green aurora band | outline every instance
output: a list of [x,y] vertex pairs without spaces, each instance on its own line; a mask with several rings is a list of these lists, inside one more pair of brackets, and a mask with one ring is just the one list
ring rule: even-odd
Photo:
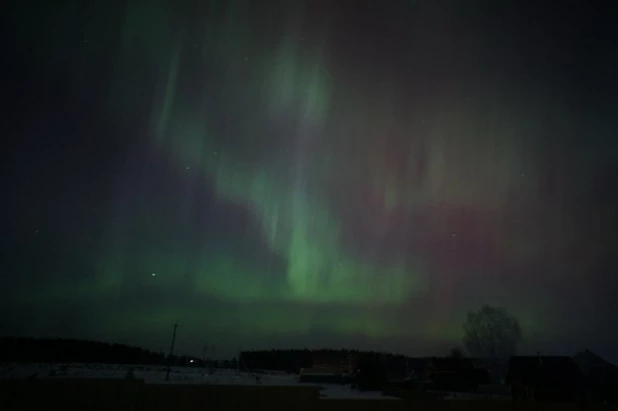
[[[105,109],[121,123],[142,115],[150,128],[136,131],[141,137],[138,151],[182,181],[175,194],[181,206],[173,213],[147,207],[127,217],[122,189],[138,191],[140,181],[127,181],[112,202],[101,248],[95,254],[96,281],[80,278],[71,283],[23,292],[23,301],[55,301],[72,295],[76,300],[105,302],[111,308],[97,318],[103,334],[130,336],[137,330],[156,335],[178,319],[183,325],[185,335],[207,329],[217,340],[232,344],[247,344],[252,339],[322,332],[376,338],[413,338],[450,343],[460,340],[464,309],[476,309],[480,302],[471,298],[456,301],[462,316],[451,315],[452,289],[479,267],[461,268],[461,279],[437,275],[445,263],[425,249],[379,257],[358,251],[346,241],[350,224],[344,208],[333,199],[333,192],[351,196],[345,203],[364,210],[363,217],[371,220],[377,244],[416,213],[448,206],[479,209],[478,214],[493,216],[516,198],[537,198],[538,183],[524,179],[519,169],[534,175],[537,163],[526,155],[530,148],[520,136],[533,133],[540,118],[513,109],[531,98],[490,95],[484,105],[455,101],[431,101],[402,113],[397,109],[396,86],[383,79],[346,78],[329,55],[325,36],[301,33],[303,14],[297,10],[288,15],[286,33],[266,48],[252,37],[252,17],[242,1],[221,2],[205,2],[195,17],[201,24],[186,25],[170,10],[172,2],[130,0],[126,6],[112,84]],[[193,193],[205,188],[214,192],[218,203],[240,207],[258,223],[267,263],[257,263],[236,254],[250,239],[232,238],[183,253],[166,249],[161,242],[184,242],[182,227],[191,227],[196,216],[209,211],[196,209]],[[190,282],[192,296],[218,302],[216,312],[181,301],[140,306],[126,312],[114,307],[128,289],[165,290]],[[545,323],[549,303],[538,299],[514,303],[508,290],[493,293],[484,303],[513,304],[527,336],[543,336],[552,331]],[[543,249],[528,231],[513,229],[509,234],[488,240],[507,259],[534,260]],[[409,122],[421,124],[427,145],[422,151],[412,140],[392,137]],[[427,215],[425,232],[448,233],[452,222],[438,213]],[[578,233],[556,237],[547,253],[560,254]],[[425,155],[427,173],[420,179],[414,170]],[[547,219],[555,228],[564,225],[558,214]],[[416,326],[403,327],[409,316],[413,316]],[[459,139],[452,138],[453,130],[462,130]]]

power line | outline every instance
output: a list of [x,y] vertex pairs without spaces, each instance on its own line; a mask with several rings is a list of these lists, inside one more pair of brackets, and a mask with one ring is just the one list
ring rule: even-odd
[[171,345],[170,352],[168,360],[168,364],[166,376],[166,381],[169,381],[169,378],[171,370],[171,365],[175,343],[176,335],[178,324],[176,321],[173,326],[173,333]]

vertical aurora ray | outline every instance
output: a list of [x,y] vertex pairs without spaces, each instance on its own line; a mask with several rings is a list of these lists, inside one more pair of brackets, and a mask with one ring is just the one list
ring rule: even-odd
[[[274,178],[276,171],[265,166],[250,170],[233,160],[233,153],[214,150],[210,131],[186,116],[182,124],[181,130],[172,128],[168,134],[171,149],[170,154],[176,164],[201,170],[202,184],[213,184],[218,195],[222,200],[246,205],[261,223],[264,238],[272,252],[285,260],[287,265],[287,286],[274,292],[261,282],[263,277],[246,274],[249,283],[227,273],[232,269],[219,265],[224,271],[207,272],[205,262],[197,275],[198,289],[240,300],[261,299],[277,299],[313,302],[360,302],[369,300],[386,303],[403,302],[413,288],[422,288],[421,274],[411,275],[405,263],[394,261],[379,269],[369,261],[364,261],[344,250],[341,244],[340,225],[321,198],[319,191],[309,186],[310,159],[328,112],[329,89],[325,64],[318,59],[306,59],[293,51],[292,41],[288,39],[275,55],[272,66],[272,93],[269,98],[271,121],[277,122],[280,117],[297,119],[297,126],[289,135],[295,148],[293,178]],[[169,108],[169,92],[163,98],[166,113],[180,111]],[[249,294],[238,292],[236,284],[244,281]],[[167,86],[167,90],[175,90],[174,80],[171,74]],[[178,63],[173,57],[171,73],[176,72]]]
[[178,46],[174,52],[170,60],[169,66],[167,73],[163,95],[158,100],[161,106],[152,110],[153,114],[152,123],[152,132],[159,144],[164,140],[169,124],[172,109],[176,93],[176,85],[179,67],[180,49]]
[[[548,167],[531,150],[531,139],[543,133],[527,103],[534,100],[534,92],[503,92],[498,86],[479,89],[474,83],[465,90],[445,91],[435,84],[458,82],[418,68],[428,57],[422,52],[393,61],[414,60],[406,66],[384,69],[378,44],[366,38],[347,44],[318,24],[311,34],[302,12],[286,22],[283,35],[273,28],[258,36],[252,15],[239,0],[229,7],[223,2],[203,6],[209,16],[178,17],[167,1],[146,2],[128,1],[119,37],[109,95],[110,118],[129,146],[118,168],[100,246],[95,264],[96,281],[49,288],[49,299],[76,292],[107,303],[154,294],[163,301],[176,293],[194,305],[180,301],[147,304],[121,316],[124,331],[143,319],[145,328],[158,328],[159,322],[208,311],[208,303],[224,311],[218,319],[204,314],[204,325],[212,332],[269,335],[322,331],[363,334],[378,338],[400,336],[452,341],[458,339],[459,315],[502,287],[501,278],[532,278],[546,259],[560,265],[560,257],[573,248],[582,229],[570,226],[569,212],[545,206],[540,174]],[[506,291],[501,299],[516,309],[530,330],[542,329],[548,307],[514,300]],[[355,53],[376,55],[371,62],[357,65]],[[397,312],[413,316],[419,329],[413,329]],[[452,69],[450,75],[465,82],[465,70]],[[567,196],[569,183],[562,179],[558,196]],[[591,260],[583,259],[577,264],[583,271]],[[579,176],[581,186],[590,176]],[[32,300],[43,294],[32,291]]]
[[277,254],[285,257],[287,262],[288,293],[281,298],[307,301],[340,302],[360,302],[370,300],[394,303],[404,301],[413,287],[422,287],[421,272],[414,278],[403,264],[381,267],[377,276],[376,267],[369,262],[365,262],[345,252],[340,245],[339,225],[324,206],[317,201],[308,199],[305,195],[296,193],[291,189],[284,191],[271,182],[264,171],[245,176],[235,167],[226,175],[224,167],[220,167],[216,180],[216,186],[219,194],[228,201],[245,203],[257,213],[256,217],[260,220],[270,248]]

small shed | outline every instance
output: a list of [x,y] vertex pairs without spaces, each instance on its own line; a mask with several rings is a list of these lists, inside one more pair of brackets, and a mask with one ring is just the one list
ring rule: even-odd
[[427,372],[427,376],[430,382],[430,387],[437,390],[474,392],[477,391],[480,384],[485,384],[489,382],[489,376],[486,370],[476,367],[472,359],[466,358],[443,357],[441,358],[433,358],[429,360]]

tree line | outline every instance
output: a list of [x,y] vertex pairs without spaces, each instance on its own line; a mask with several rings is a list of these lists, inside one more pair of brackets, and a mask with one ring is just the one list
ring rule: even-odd
[[0,341],[0,362],[43,362],[47,363],[62,362],[90,363],[125,364],[145,364],[152,365],[166,363],[164,354],[133,346],[75,339],[41,338],[2,337]]
[[[174,356],[168,359],[164,354],[133,346],[75,339],[4,337],[0,339],[0,362],[66,362],[158,365],[163,364],[234,368],[238,367],[244,370],[267,370],[297,373],[303,368],[308,368],[321,364],[352,372],[360,362],[375,364],[368,368],[379,368],[393,378],[407,376],[411,370],[417,373],[425,367],[426,359],[408,357],[389,353],[385,354],[344,349],[279,349],[241,352],[238,364],[236,359],[220,361],[208,360],[186,356]],[[463,326],[463,343],[467,353],[458,348],[451,350],[450,357],[460,358],[466,355],[494,361],[496,368],[501,368],[511,355],[515,354],[517,346],[522,336],[519,321],[504,309],[485,305],[475,312],[470,312]]]

